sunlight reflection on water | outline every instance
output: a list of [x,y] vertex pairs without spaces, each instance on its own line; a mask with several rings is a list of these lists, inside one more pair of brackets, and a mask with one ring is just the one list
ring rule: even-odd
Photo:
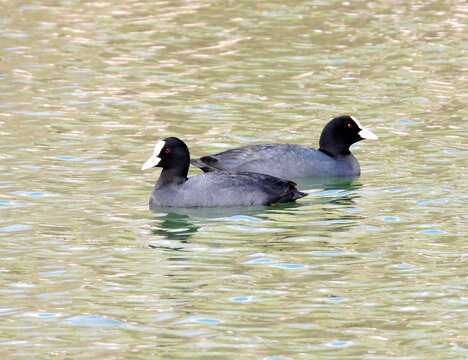
[[[14,358],[93,357],[230,358],[255,359],[330,358],[390,358],[400,353],[410,358],[458,359],[466,355],[466,286],[464,263],[466,256],[466,133],[463,53],[465,41],[464,3],[457,1],[377,2],[257,2],[254,7],[235,3],[196,1],[184,3],[137,1],[111,3],[72,1],[49,3],[40,0],[32,4],[2,2],[2,71],[0,114],[0,234],[2,243],[1,342],[2,355]],[[296,203],[269,207],[148,211],[147,200],[159,173],[142,174],[140,170],[148,144],[168,136],[182,137],[195,157],[255,143],[285,142],[316,147],[323,126],[332,116],[352,114],[379,136],[380,142],[360,142],[351,148],[363,168],[361,177],[352,179],[299,179],[298,187],[310,195]],[[193,167],[189,176],[201,173]]]

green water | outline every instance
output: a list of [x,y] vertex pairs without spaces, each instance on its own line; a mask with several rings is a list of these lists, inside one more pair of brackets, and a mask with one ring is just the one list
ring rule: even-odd
[[[38,1],[0,1],[0,254],[0,352],[8,359],[432,359],[468,359],[467,202],[466,47],[466,4],[462,1],[204,1]],[[351,148],[361,164],[362,176],[352,181],[302,180],[298,187],[310,194],[294,204],[266,207],[151,213],[146,203],[160,171],[139,171],[159,139],[175,135],[186,141],[194,157],[253,143],[282,142],[315,146],[325,122],[341,114],[351,114],[380,137],[380,142],[360,142]]]

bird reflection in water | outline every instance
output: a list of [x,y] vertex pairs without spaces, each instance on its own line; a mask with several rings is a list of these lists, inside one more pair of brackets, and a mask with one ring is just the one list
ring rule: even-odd
[[196,208],[164,208],[152,209],[155,214],[152,234],[162,236],[168,240],[176,240],[184,242],[201,228],[218,223],[227,223],[236,222],[240,219],[254,217],[260,221],[267,221],[269,214],[273,211],[283,211],[295,209],[301,207],[302,203],[283,203],[273,206],[256,206],[244,207],[240,206],[228,207]]

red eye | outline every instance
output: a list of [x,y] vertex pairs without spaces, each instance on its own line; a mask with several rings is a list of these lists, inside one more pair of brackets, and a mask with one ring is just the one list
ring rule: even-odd
[[348,128],[352,128],[354,126],[350,123],[348,123]]
[[170,148],[167,148],[165,151],[165,153],[170,153],[171,149],[170,151]]

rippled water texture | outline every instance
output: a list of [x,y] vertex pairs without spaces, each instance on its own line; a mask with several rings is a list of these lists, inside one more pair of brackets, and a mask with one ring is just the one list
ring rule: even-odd
[[[379,359],[468,359],[467,211],[466,70],[466,3],[458,0],[380,1],[160,1],[4,1],[0,1],[0,170],[0,235],[1,239],[0,342],[1,358],[22,359]],[[150,212],[146,202],[160,171],[139,171],[158,139],[175,135],[186,141],[195,157],[242,145],[271,142],[284,142],[314,146],[326,121],[341,114],[354,115],[381,138],[379,142],[361,142],[352,147],[364,173],[357,179],[300,181],[299,188],[310,194],[294,204],[267,207]]]

